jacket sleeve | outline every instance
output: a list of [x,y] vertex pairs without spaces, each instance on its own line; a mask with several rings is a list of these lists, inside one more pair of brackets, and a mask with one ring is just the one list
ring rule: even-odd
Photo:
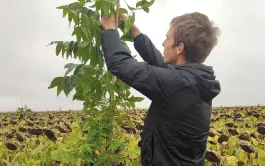
[[127,49],[120,40],[120,37],[118,31],[112,29],[110,30],[105,30],[101,35],[101,42],[103,53],[106,63],[107,67],[111,73],[121,80],[141,93],[153,101],[156,100],[161,102],[164,101],[169,102],[170,98],[170,94],[173,90],[171,88],[172,84],[171,80],[173,79],[171,74],[173,69],[168,69],[152,66],[145,62],[139,62],[131,56]]
[[163,57],[161,53],[154,45],[150,39],[145,34],[141,33],[141,34],[137,36],[134,40],[134,46],[136,50],[140,55],[144,61],[153,66],[155,66],[165,68],[171,67],[171,66],[164,63]]

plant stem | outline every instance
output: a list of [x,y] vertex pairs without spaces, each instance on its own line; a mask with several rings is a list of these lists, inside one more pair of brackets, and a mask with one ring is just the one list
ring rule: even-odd
[[118,30],[119,20],[119,14],[120,4],[120,0],[117,0],[116,5],[116,24],[115,29]]
[[[119,14],[120,4],[120,0],[117,0],[116,5],[116,22],[115,29],[118,30],[119,20]],[[112,106],[111,103],[112,104],[114,97],[114,93],[112,94],[110,94],[110,107]],[[116,78],[113,74],[112,77],[112,84],[115,84]]]
[[251,158],[250,153],[247,153],[248,157],[248,159],[247,163],[250,164],[251,160]]

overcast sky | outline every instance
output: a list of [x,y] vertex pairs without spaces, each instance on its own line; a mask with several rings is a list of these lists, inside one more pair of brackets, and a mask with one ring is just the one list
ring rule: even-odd
[[[56,90],[49,90],[48,87],[53,78],[57,76],[61,76],[65,73],[64,66],[67,63],[76,61],[70,60],[67,61],[61,57],[55,56],[55,46],[44,47],[50,42],[56,40],[70,40],[72,29],[68,28],[68,23],[67,19],[62,19],[62,12],[56,9],[57,6],[67,4],[74,1],[68,0],[46,0],[38,1],[34,0],[18,1],[2,1],[0,8],[0,64],[1,68],[0,75],[0,111],[10,111],[14,110],[21,105],[21,96],[22,98],[22,105],[26,104],[35,111],[53,110],[64,109],[82,109],[82,103],[72,101],[72,95],[68,99],[63,93],[58,97],[56,97]],[[249,105],[265,104],[265,55],[264,50],[265,30],[265,0],[259,0],[252,1],[246,0],[235,0],[231,1],[227,0],[187,0],[183,1],[173,0],[156,0],[156,1],[149,14],[142,12],[136,12],[136,23],[141,30],[150,37],[159,50],[163,52],[162,42],[168,29],[168,24],[172,17],[189,12],[198,11],[208,15],[221,29],[221,34],[218,45],[212,52],[206,62],[207,65],[213,66],[218,80],[220,80],[222,90],[220,95],[213,100],[214,106]],[[145,99],[142,103],[138,103],[137,106],[148,108],[150,103],[149,99]],[[136,0],[127,0],[128,3],[135,4]],[[131,90],[136,95],[142,96],[137,91]],[[138,56],[139,61],[143,60]]]

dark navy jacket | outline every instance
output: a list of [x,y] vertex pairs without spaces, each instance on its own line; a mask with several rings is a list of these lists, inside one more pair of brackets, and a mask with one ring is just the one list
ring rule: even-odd
[[107,30],[102,33],[101,40],[106,64],[111,73],[112,73],[127,84],[149,98],[152,102],[144,121],[144,125],[141,148],[141,163],[145,166],[153,165],[158,166],[200,166],[204,165],[206,146],[209,129],[212,106],[212,99],[216,97],[220,92],[221,88],[219,83],[215,78],[214,72],[212,68],[203,64],[198,64],[194,63],[175,66],[164,64],[162,55],[155,47],[151,41],[146,35],[142,34],[135,38],[134,43],[135,48],[146,62],[139,62],[131,56],[129,52],[120,40],[119,33],[115,30]]

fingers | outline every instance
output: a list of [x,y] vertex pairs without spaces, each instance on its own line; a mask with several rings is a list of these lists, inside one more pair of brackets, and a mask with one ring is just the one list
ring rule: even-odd
[[106,19],[104,20],[109,19],[115,18],[115,15],[113,14],[109,14],[111,15],[101,16],[101,19]]
[[113,29],[111,28],[115,27],[115,18],[114,14],[110,14],[112,15],[102,16],[101,19],[101,27],[104,29]]

